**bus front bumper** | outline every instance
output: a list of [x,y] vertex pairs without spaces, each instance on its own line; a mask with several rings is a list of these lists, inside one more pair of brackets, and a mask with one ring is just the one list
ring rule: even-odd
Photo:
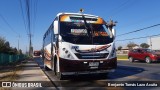
[[87,71],[73,72],[62,72],[62,75],[79,75],[92,74],[98,74],[105,73],[114,72],[116,70],[114,69],[110,70],[106,70],[92,71]]
[[[83,74],[98,73],[105,73],[114,71],[117,67],[117,58],[108,59],[96,60],[69,60],[61,58],[58,60],[60,60],[59,65],[60,63],[60,72],[63,74]],[[91,63],[94,62],[98,63],[98,65],[97,66],[93,66],[89,64]]]

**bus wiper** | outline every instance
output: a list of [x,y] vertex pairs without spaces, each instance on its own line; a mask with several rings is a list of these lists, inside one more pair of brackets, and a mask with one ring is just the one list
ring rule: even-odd
[[90,30],[91,32],[90,28],[86,27],[88,26],[88,24],[85,17],[84,16],[83,14],[82,17],[84,21],[85,29],[87,29],[87,35],[90,36]]
[[[84,31],[86,28],[87,32],[87,36],[90,36],[90,30],[87,26],[87,22],[83,14],[82,17],[83,21],[84,19],[84,25],[85,29],[81,32],[86,32]],[[76,39],[75,42],[77,42],[80,38],[80,37]],[[83,33],[80,33],[79,36],[83,35]],[[81,40],[82,40],[82,39],[81,38]]]
[[[94,41],[93,38],[95,35],[93,31],[93,27],[91,23],[89,23],[89,25],[91,33],[90,34],[89,32],[92,43],[93,45]],[[91,20],[92,22],[92,17]]]

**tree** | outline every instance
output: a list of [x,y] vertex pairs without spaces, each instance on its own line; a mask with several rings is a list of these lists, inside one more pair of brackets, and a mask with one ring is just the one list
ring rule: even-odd
[[7,40],[4,45],[5,45],[5,53],[9,53],[10,49],[10,44]]
[[7,40],[5,43],[5,46],[8,48],[10,48],[10,44]]
[[121,50],[122,48],[122,46],[120,46],[119,45],[118,50]]
[[9,53],[10,54],[14,54],[14,55],[18,54],[17,48],[16,47],[14,48],[11,47]]
[[133,48],[133,47],[138,46],[138,45],[133,42],[129,42],[127,46],[129,49],[130,50],[134,49]]
[[143,43],[139,45],[143,48],[148,48],[150,46],[146,43]]
[[17,48],[14,48],[10,47],[10,43],[9,42],[5,40],[6,39],[0,36],[0,53],[13,54],[22,54],[22,50],[19,50],[18,52]]
[[6,49],[5,44],[6,40],[2,37],[0,37],[0,52],[3,53],[5,52],[5,47]]
[[14,53],[14,54],[18,54],[17,48],[16,47],[13,49]]
[[21,55],[22,54],[22,50],[21,49],[17,52]]

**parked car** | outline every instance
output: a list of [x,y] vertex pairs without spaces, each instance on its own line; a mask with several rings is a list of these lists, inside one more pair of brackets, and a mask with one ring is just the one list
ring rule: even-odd
[[154,50],[154,52],[159,53],[160,53],[160,50]]
[[147,62],[145,63],[150,63],[154,61],[160,61],[160,53],[158,53],[154,51],[153,51],[150,49],[144,49],[140,48],[138,49],[134,49],[130,51],[129,50],[128,57],[128,58],[130,62],[134,62],[134,60],[139,60]]
[[39,57],[41,55],[41,51],[39,50],[37,50],[33,52],[33,57]]

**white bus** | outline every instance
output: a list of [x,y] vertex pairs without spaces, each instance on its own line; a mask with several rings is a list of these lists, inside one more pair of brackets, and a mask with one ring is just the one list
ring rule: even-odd
[[56,75],[61,79],[64,75],[87,74],[97,73],[102,75],[112,71],[117,68],[117,61],[115,45],[114,41],[115,39],[115,32],[113,28],[109,26],[107,26],[107,24],[101,17],[93,15],[88,14],[76,13],[59,13],[44,35],[43,40],[43,52],[44,67],[46,70],[49,69],[53,70],[55,74]]

